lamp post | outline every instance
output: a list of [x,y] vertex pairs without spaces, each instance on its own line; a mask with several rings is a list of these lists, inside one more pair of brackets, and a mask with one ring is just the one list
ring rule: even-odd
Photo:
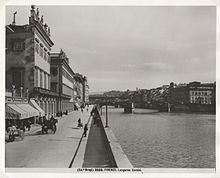
[[107,99],[107,95],[105,96],[106,108],[106,127],[105,125],[106,128],[109,127],[108,124],[108,110]]
[[101,114],[102,116],[102,103],[100,106]]

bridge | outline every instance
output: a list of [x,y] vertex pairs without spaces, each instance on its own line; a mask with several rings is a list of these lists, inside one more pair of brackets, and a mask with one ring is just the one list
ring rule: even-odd
[[95,104],[100,106],[100,107],[108,105],[106,106],[113,106],[117,108],[119,107],[124,108],[124,112],[127,113],[132,113],[133,105],[133,103],[131,99],[119,97],[111,96],[100,95],[96,96],[91,96],[89,97],[90,103],[91,104]]
[[105,106],[105,105],[117,107],[125,107],[130,103],[132,103],[132,100],[128,98],[120,97],[111,96],[99,95],[90,95],[89,98],[90,104],[98,104],[100,106]]

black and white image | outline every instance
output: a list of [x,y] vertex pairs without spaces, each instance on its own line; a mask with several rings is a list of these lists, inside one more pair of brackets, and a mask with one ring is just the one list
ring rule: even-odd
[[94,171],[107,172],[122,171],[138,172],[145,168],[216,168],[216,39],[216,6],[118,6],[30,5],[16,6],[8,5],[5,9],[5,79],[5,168],[76,168],[77,172]]

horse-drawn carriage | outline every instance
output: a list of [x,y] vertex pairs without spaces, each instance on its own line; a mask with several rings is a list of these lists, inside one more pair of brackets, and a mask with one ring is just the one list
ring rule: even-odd
[[58,121],[56,120],[58,119],[53,119],[49,120],[45,120],[42,125],[42,134],[46,133],[47,134],[48,134],[48,130],[50,130],[54,133],[55,133],[57,129],[56,125]]

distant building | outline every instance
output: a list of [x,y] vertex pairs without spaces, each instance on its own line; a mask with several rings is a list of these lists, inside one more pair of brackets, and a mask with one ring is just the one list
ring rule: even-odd
[[75,86],[76,97],[74,98],[76,98],[76,102],[80,105],[83,105],[84,103],[84,94],[83,94],[85,90],[84,89],[84,78],[82,74],[76,73],[74,76],[76,88]]
[[196,82],[192,82],[182,87],[179,86],[175,88],[173,84],[170,85],[170,91],[168,101],[172,104],[174,108],[179,106],[181,105],[185,105],[189,110],[194,111],[207,111],[215,112],[215,92],[216,88],[215,83],[204,83]]
[[51,56],[51,67],[50,65],[51,71],[51,90],[54,92],[59,93],[59,96],[57,108],[58,112],[71,111],[74,109],[74,83],[75,83],[74,79],[74,75],[75,75],[73,71],[69,65],[69,60],[66,55],[62,50],[58,53],[51,53],[50,58]]
[[84,76],[83,81],[83,102],[86,104],[90,103],[89,102],[89,86],[87,81],[87,77]]
[[40,17],[38,8],[35,10],[35,6],[31,6],[31,14],[29,18],[29,24],[25,25],[16,25],[15,18],[12,24],[7,26],[6,29],[6,91],[10,91],[14,90],[16,92],[24,93],[30,98],[34,98],[34,102],[42,108],[47,116],[57,113],[56,107],[57,103],[58,93],[50,91],[50,80],[51,76],[50,71],[50,54],[51,48],[54,44],[50,37],[50,29],[43,19],[43,16]]
[[212,97],[214,90],[214,84],[212,83],[206,84],[202,84],[199,82],[193,82],[188,84],[189,91],[189,95],[190,99],[189,101],[190,103],[205,104],[213,104]]

